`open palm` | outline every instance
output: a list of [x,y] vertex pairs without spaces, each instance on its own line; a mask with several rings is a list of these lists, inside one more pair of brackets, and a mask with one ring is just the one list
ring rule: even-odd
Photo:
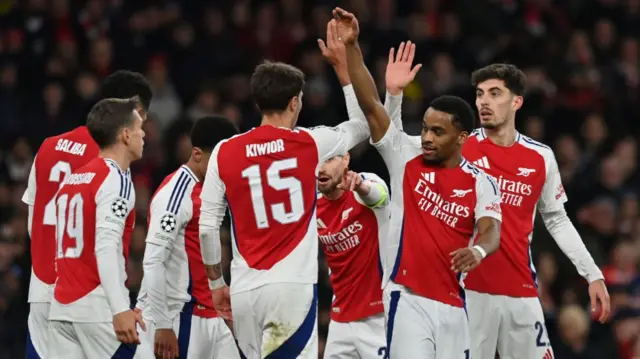
[[399,94],[407,85],[413,81],[422,64],[413,65],[415,54],[416,45],[410,41],[405,44],[403,41],[400,45],[396,54],[394,54],[395,50],[394,47],[390,49],[385,79],[386,81],[386,86],[390,93],[394,95]]

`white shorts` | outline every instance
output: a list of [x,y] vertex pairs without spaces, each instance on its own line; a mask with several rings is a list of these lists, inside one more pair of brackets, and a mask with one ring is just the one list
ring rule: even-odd
[[272,283],[249,291],[231,294],[231,301],[235,333],[241,353],[247,359],[285,358],[318,359],[317,319],[317,287],[313,284],[285,283]]
[[49,320],[48,322],[50,303],[30,303],[30,310],[28,318],[28,328],[26,350],[26,359],[35,359],[48,358],[47,351],[48,344],[47,341],[49,333],[48,334]]
[[543,312],[538,298],[519,298],[481,293],[467,290],[466,295],[469,320],[472,336],[472,344],[471,355],[473,359],[493,359],[497,350],[501,359],[538,359],[553,355],[545,325]]
[[117,340],[112,322],[88,323],[74,323],[66,321],[49,321],[49,342],[48,355],[47,359],[103,359],[107,358],[118,359],[133,359],[138,345],[124,344]]
[[361,320],[346,323],[333,321],[330,322],[329,327],[324,354],[324,359],[343,359],[347,358],[366,359],[375,359],[384,358],[386,353],[385,322],[383,313],[365,318]]
[[383,292],[383,299],[387,321],[387,351],[390,359],[422,358],[427,359],[470,359],[470,343],[468,322],[465,310],[413,294],[403,287],[395,285],[388,285]]
[[[227,326],[222,318],[204,318],[192,315],[188,313],[183,312],[175,319],[173,330],[177,335],[180,358],[225,359],[241,359],[231,331]],[[145,323],[147,328],[146,332],[140,332],[140,338],[141,344],[136,353],[135,358],[144,359],[155,359],[154,351],[155,333],[155,324],[150,320],[145,319]]]

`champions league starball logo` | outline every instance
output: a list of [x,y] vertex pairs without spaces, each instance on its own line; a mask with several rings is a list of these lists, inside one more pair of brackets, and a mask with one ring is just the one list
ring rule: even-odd
[[121,199],[117,199],[111,204],[111,209],[115,216],[119,218],[123,218],[126,217],[128,210],[127,205],[125,201]]
[[160,225],[163,231],[167,233],[170,233],[174,231],[176,227],[176,220],[173,214],[166,214],[161,218],[160,223]]

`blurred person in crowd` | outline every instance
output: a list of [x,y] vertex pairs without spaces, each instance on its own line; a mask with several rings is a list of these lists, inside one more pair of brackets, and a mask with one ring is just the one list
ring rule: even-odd
[[552,253],[546,252],[540,254],[537,267],[538,271],[537,273],[538,277],[538,289],[539,297],[544,314],[555,312],[556,308],[555,302],[552,293],[552,289],[557,277],[558,267],[555,259]]
[[234,125],[224,117],[204,117],[196,121],[190,134],[191,153],[185,164],[164,179],[153,196],[150,206],[144,260],[144,277],[137,304],[147,325],[147,331],[142,334],[138,357],[142,359],[188,357],[202,358],[208,355],[217,358],[240,358],[233,336],[222,317],[214,309],[206,272],[201,255],[198,229],[200,206],[200,194],[212,151],[219,142],[239,134]]
[[[535,270],[532,266],[530,245],[536,208],[541,214],[544,224],[563,252],[572,262],[578,271],[590,284],[589,290],[592,311],[603,309],[599,321],[605,322],[609,315],[609,295],[604,284],[603,276],[566,213],[564,206],[567,199],[553,151],[547,146],[521,134],[515,128],[515,114],[522,107],[526,81],[524,73],[513,65],[493,64],[475,71],[472,75],[472,83],[476,89],[476,106],[480,116],[481,129],[475,131],[463,148],[464,155],[497,179],[502,193],[503,220],[501,249],[465,279],[472,340],[472,358],[493,358],[497,350],[502,358],[540,358],[553,353],[544,326],[545,319],[538,296]],[[494,280],[497,272],[507,277],[499,281]],[[529,323],[525,327],[518,323]]]
[[[424,116],[421,136],[410,136],[403,132],[400,120],[390,118],[379,100],[376,86],[364,63],[358,40],[360,33],[359,23],[353,14],[336,7],[331,25],[339,29],[339,36],[347,48],[348,70],[357,98],[371,131],[371,141],[384,159],[391,176],[393,209],[398,212],[391,216],[389,237],[397,251],[395,262],[390,273],[390,281],[385,285],[383,297],[388,326],[387,355],[396,358],[419,357],[439,358],[470,357],[470,341],[468,324],[460,279],[498,249],[500,240],[500,200],[498,186],[493,179],[465,160],[461,154],[461,148],[474,126],[475,121],[471,107],[459,97],[441,96],[431,102]],[[395,62],[401,61],[405,71],[414,77],[422,65],[413,66],[416,45],[409,42],[400,44]],[[421,275],[427,262],[431,267],[432,276]],[[474,247],[469,242],[477,231],[478,235]],[[389,62],[394,56],[394,49],[390,49]],[[438,238],[448,238],[445,244]]]
[[[28,186],[22,199],[29,207],[28,229],[31,240],[32,270],[28,301],[31,306],[28,322],[29,328],[27,339],[27,358],[48,357],[47,344],[49,308],[53,285],[56,279],[54,260],[56,256],[56,244],[51,239],[56,237],[56,206],[54,198],[64,180],[73,172],[86,164],[99,154],[99,149],[86,126],[81,126],[71,131],[45,140],[38,151],[29,173]],[[139,95],[142,103],[141,114],[145,117],[152,94],[148,83],[141,74],[127,71],[117,71],[108,77],[101,86],[100,96],[104,98],[127,98]]]
[[161,129],[165,129],[174,120],[178,117],[182,110],[182,103],[174,88],[168,75],[167,63],[167,59],[165,55],[158,55],[149,60],[147,75],[153,91],[153,98],[150,106],[149,111],[154,113],[158,125]]
[[629,240],[621,240],[615,244],[611,252],[609,264],[603,267],[603,274],[607,284],[617,286],[621,285],[628,286],[638,275],[636,266],[640,255],[638,244]]
[[583,308],[577,305],[570,305],[560,309],[558,317],[558,333],[561,341],[554,343],[555,357],[559,358],[574,359],[600,359],[604,357],[595,345],[589,342],[590,321],[588,315]]

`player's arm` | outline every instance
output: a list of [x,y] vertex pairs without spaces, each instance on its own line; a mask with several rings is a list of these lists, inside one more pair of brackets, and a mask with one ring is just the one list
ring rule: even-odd
[[[476,223],[476,239],[473,247],[466,247],[455,251],[450,254],[452,258],[451,262],[453,270],[457,272],[467,272],[477,267],[485,257],[498,250],[500,243],[500,227],[502,219],[500,206],[501,200],[501,195],[497,184],[494,179],[484,173],[479,173],[476,178],[475,190],[476,198],[476,205],[474,211]],[[476,168],[471,170],[478,171]]]
[[[348,71],[359,106],[363,112],[368,123],[371,134],[371,138],[373,142],[378,142],[383,138],[389,127],[391,120],[379,98],[377,89],[374,81],[365,64],[357,39],[357,34],[355,34],[351,42],[344,38],[346,48]],[[357,27],[357,21],[352,14],[344,12],[340,15],[342,19],[340,22],[344,22],[351,21],[344,26]]]
[[161,191],[154,196],[151,204],[149,222],[143,265],[145,280],[148,285],[146,289],[149,300],[150,311],[158,329],[173,329],[172,319],[168,314],[166,286],[167,279],[166,274],[166,262],[172,251],[180,230],[185,224],[184,217],[191,214],[185,214],[186,208],[181,206],[174,210],[172,205],[175,200],[170,191]]
[[540,198],[538,202],[538,209],[541,214],[545,226],[564,254],[569,258],[576,268],[579,274],[589,282],[589,292],[591,299],[592,310],[596,310],[597,302],[602,304],[602,312],[599,319],[602,323],[607,320],[610,312],[610,299],[604,281],[604,276],[585,246],[577,230],[567,215],[563,204],[568,201],[561,179],[557,163],[554,154],[550,152],[545,159],[547,174]]
[[120,176],[111,171],[96,194],[96,202],[97,208],[95,250],[99,277],[113,315],[115,316],[130,309],[130,303],[127,289],[124,285],[125,280],[118,265],[121,254],[119,250],[125,230],[127,216],[116,213],[114,204],[127,204],[128,200],[119,195],[126,192],[120,186],[126,186],[126,183],[121,183]]
[[388,188],[385,182],[378,176],[372,173],[357,173],[350,171],[345,176],[341,185],[341,187],[348,186],[353,186],[353,189],[360,200],[363,203],[370,208],[380,208],[388,205],[389,201]]
[[28,206],[28,233],[30,237],[32,233],[32,227],[34,206],[36,193],[36,169],[35,165],[36,161],[36,158],[34,158],[31,168],[28,180],[27,187],[22,197],[22,202]]
[[199,232],[202,258],[205,265],[210,287],[213,290],[221,288],[226,285],[222,274],[221,263],[222,258],[220,236],[220,228],[222,224],[227,207],[225,196],[225,186],[220,177],[218,166],[218,155],[220,144],[214,149],[210,158],[206,176],[203,185],[201,195],[201,211],[199,225]]
[[474,211],[476,218],[477,235],[474,247],[481,255],[484,258],[498,250],[500,243],[500,228],[502,219],[501,212],[501,195],[498,184],[493,177],[483,173],[477,177],[476,182],[475,190],[477,198],[476,207]]

